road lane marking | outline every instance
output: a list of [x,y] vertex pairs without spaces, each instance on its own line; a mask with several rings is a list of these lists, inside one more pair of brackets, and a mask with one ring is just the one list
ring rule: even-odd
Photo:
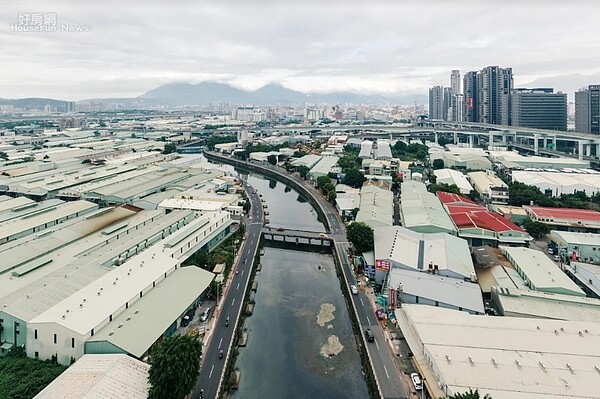
[[219,342],[218,349],[220,349],[222,344],[223,338],[221,338]]
[[242,268],[241,275],[243,275],[244,271]]
[[377,340],[374,340],[375,343],[378,350],[380,349],[378,345]]
[[232,303],[232,307],[234,305],[235,301],[236,298],[233,298]]
[[210,379],[212,375],[214,368],[214,364],[213,364],[210,371],[209,376],[208,378]]
[[370,320],[368,316],[366,316],[369,326],[371,324]]
[[239,289],[240,283],[238,283],[236,289],[237,291]]
[[388,379],[390,379],[390,377],[387,370],[386,366],[384,364],[383,368],[384,366],[384,370]]
[[362,298],[359,298],[362,306],[364,307],[365,306],[363,301]]

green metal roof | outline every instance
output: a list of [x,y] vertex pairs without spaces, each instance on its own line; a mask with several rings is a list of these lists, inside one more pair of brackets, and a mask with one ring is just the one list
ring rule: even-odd
[[122,313],[86,342],[95,342],[106,341],[120,348],[125,352],[139,358],[143,356],[146,352],[164,333],[169,327],[200,295],[209,285],[214,277],[214,273],[192,266],[177,269],[140,299],[132,304]]

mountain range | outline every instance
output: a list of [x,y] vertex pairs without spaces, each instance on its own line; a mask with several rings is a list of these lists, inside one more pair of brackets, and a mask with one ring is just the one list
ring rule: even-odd
[[[392,95],[386,96],[374,94],[358,94],[346,92],[318,93],[304,93],[292,90],[276,84],[269,84],[253,91],[248,91],[236,88],[226,84],[214,82],[203,82],[198,84],[180,83],[165,84],[134,98],[97,98],[78,101],[82,104],[96,103],[113,104],[119,104],[126,107],[139,108],[198,106],[223,103],[246,105],[290,105],[313,104],[392,104],[396,105],[425,104],[428,100],[427,96],[422,94]],[[0,104],[11,104],[18,108],[25,109],[42,107],[46,104],[54,107],[59,100],[33,98],[15,100],[5,99],[0,99]]]
[[416,101],[420,104],[424,104],[427,100],[427,96],[422,94],[385,96],[379,95],[367,95],[344,92],[322,93],[304,93],[286,88],[277,84],[269,84],[253,91],[242,90],[223,83],[213,82],[203,82],[198,84],[182,83],[173,83],[160,86],[134,98],[85,100],[81,103],[107,101],[134,106],[161,106],[170,107],[197,106],[222,103],[254,105],[280,105],[319,104],[412,104]]

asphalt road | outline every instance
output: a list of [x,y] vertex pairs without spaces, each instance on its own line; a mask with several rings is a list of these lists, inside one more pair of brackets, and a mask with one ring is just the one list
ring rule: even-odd
[[[208,344],[203,349],[203,360],[196,386],[192,394],[193,399],[200,398],[200,390],[204,391],[204,398],[216,398],[227,356],[232,346],[233,334],[243,301],[243,297],[248,283],[253,259],[257,249],[260,239],[263,217],[262,203],[258,194],[254,194],[251,187],[244,183],[251,205],[250,215],[245,222],[247,234],[243,242],[233,270],[238,270],[238,274],[232,273],[230,276],[228,289],[224,289],[225,293],[213,313],[213,317],[218,318],[213,326],[212,335]],[[223,358],[219,359],[219,350],[225,351]],[[229,325],[225,326],[226,317],[229,317]]]
[[[387,399],[406,399],[408,390],[403,375],[397,368],[393,354],[381,327],[378,323],[369,299],[364,291],[359,291],[359,295],[352,295],[357,311],[363,335],[366,328],[370,328],[374,334],[376,340],[367,347],[383,397]],[[330,232],[334,241],[336,250],[344,272],[344,277],[349,285],[356,283],[352,268],[348,261],[348,244],[344,226],[334,206],[323,198],[317,188],[280,168],[269,165],[264,165],[265,168],[284,174],[308,189],[324,211],[330,227]],[[260,224],[256,224],[256,232],[260,232]],[[262,212],[262,206],[258,198],[258,207]],[[218,361],[218,349],[213,353]],[[210,356],[205,363],[210,364]],[[257,209],[252,202],[253,209]]]

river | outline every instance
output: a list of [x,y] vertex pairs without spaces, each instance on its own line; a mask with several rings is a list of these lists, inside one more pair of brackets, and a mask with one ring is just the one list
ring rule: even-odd
[[[368,398],[368,391],[361,369],[360,359],[345,303],[336,274],[332,256],[328,254],[267,247],[261,259],[262,269],[257,275],[258,285],[254,314],[246,319],[245,326],[249,335],[247,346],[241,349],[235,367],[242,372],[239,389],[231,394],[232,398]],[[263,196],[269,212],[270,226],[313,231],[324,231],[324,227],[317,219],[316,212],[298,194],[281,183],[253,175],[243,176]]]

